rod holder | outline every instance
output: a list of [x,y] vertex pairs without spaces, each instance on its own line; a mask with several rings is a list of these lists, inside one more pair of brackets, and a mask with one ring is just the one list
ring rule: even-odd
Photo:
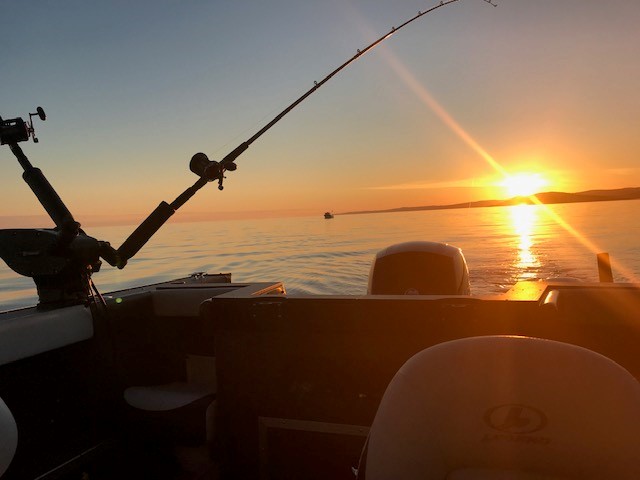
[[605,252],[597,253],[597,261],[599,277],[599,281],[603,283],[613,283],[613,277],[610,259],[609,254]]

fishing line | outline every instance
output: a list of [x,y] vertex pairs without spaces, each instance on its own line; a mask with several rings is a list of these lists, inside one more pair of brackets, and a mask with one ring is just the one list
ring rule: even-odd
[[[364,55],[369,52],[403,28],[420,18],[442,7],[460,0],[443,0],[438,4],[424,11],[420,11],[414,16],[404,22],[397,27],[392,27],[391,30],[364,48],[356,50],[358,52],[319,81],[315,81],[313,86],[282,111],[268,123],[247,140],[242,143],[226,156],[222,160],[223,167],[232,162],[256,140],[269,130],[287,114],[327,82],[338,73]],[[495,7],[493,0],[482,0]]]

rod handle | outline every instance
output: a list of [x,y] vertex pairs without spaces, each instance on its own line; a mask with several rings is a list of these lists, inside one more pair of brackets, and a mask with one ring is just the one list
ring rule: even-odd
[[122,269],[126,265],[127,261],[135,255],[159,229],[176,211],[167,202],[162,201],[159,205],[134,231],[117,250],[118,258],[117,268]]

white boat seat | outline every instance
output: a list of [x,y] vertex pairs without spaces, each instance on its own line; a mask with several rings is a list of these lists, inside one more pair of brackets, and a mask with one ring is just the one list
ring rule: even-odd
[[485,480],[522,480],[599,479],[640,480],[640,383],[622,367],[602,355],[580,347],[554,341],[523,337],[488,336],[455,340],[431,347],[413,356],[396,374],[386,390],[371,428],[358,474],[358,479]]

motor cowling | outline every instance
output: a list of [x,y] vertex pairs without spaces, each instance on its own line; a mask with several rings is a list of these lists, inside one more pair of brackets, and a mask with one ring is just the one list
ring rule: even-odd
[[461,249],[445,243],[414,241],[392,245],[377,253],[370,270],[368,288],[368,294],[403,295],[470,295],[468,267]]

